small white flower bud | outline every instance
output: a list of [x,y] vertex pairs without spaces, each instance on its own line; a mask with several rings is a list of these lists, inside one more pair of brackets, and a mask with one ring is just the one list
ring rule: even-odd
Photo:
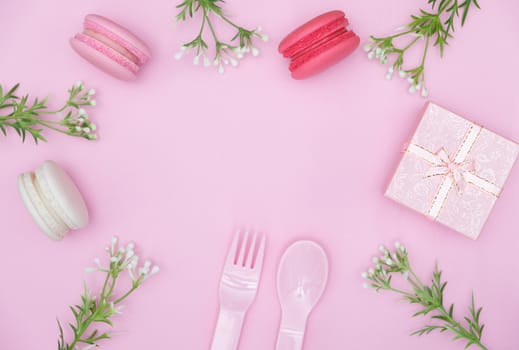
[[200,64],[199,63],[200,57],[199,55],[196,55],[193,60],[193,64],[196,65]]
[[388,69],[388,73],[389,73],[393,74],[394,72],[394,67],[392,66],[391,65]]
[[379,248],[380,251],[384,253],[385,251],[386,253],[387,249],[384,245],[380,245]]
[[260,37],[264,42],[268,42],[269,40],[269,36],[264,34],[261,34]]
[[412,77],[410,77],[407,79],[408,83],[413,84],[414,82],[414,78]]
[[84,129],[83,127],[83,132],[87,133],[87,134],[91,132],[91,129],[87,127],[85,127]]
[[377,58],[381,56],[383,51],[380,47],[377,47],[375,50],[375,55]]
[[394,243],[395,247],[396,248],[400,248],[401,245],[399,241],[397,241]]
[[220,64],[220,60],[217,58],[213,61],[213,65],[216,66],[218,66]]
[[371,51],[372,47],[372,45],[373,44],[369,43],[365,45],[363,49],[364,49],[365,52],[367,52]]
[[425,85],[422,89],[421,94],[422,97],[426,97],[428,96],[428,92],[426,88],[425,89]]
[[379,258],[377,257],[373,257],[372,260],[373,263],[377,264],[379,262]]
[[87,111],[86,113],[85,109],[81,108],[79,109],[78,110],[78,115],[82,116],[87,115]]
[[187,50],[187,46],[183,45],[181,45],[179,49],[180,49],[181,52],[185,52]]
[[83,129],[78,125],[76,127],[75,125],[75,129],[78,133],[79,132]]
[[92,106],[95,106],[96,105],[96,101],[94,100],[92,100],[88,103]]
[[234,67],[237,67],[239,63],[236,59],[232,58],[230,58],[231,65]]
[[84,86],[82,81],[80,80],[78,80],[75,84],[76,88],[78,88],[82,89]]
[[96,90],[92,88],[90,90],[89,88],[88,95],[92,96],[96,94]]
[[361,277],[365,279],[368,278],[368,274],[366,272],[362,272],[361,275]]
[[157,267],[156,265],[154,266],[153,267],[150,272],[150,275],[153,275],[159,272],[160,269],[158,265]]
[[92,123],[90,125],[91,130],[94,131],[98,128],[97,127],[96,124]]
[[409,89],[409,93],[414,94],[416,92],[416,88],[415,85],[412,85]]
[[218,73],[222,75],[224,74],[225,70],[223,66],[223,65],[220,64],[220,65],[218,69]]
[[374,58],[375,54],[374,51],[370,51],[368,54],[368,59],[370,59],[370,60]]
[[370,276],[374,275],[375,272],[374,269],[370,268],[369,270],[368,268],[368,273]]
[[259,51],[256,47],[252,47],[252,54],[255,58],[256,57],[259,55]]
[[386,79],[388,80],[392,80],[392,75],[389,73],[388,72],[385,76]]
[[386,264],[390,266],[393,265],[393,261],[389,258],[386,259]]
[[399,72],[399,76],[402,78],[404,78],[408,75],[407,74],[404,70],[400,70]]
[[370,288],[370,285],[366,283],[364,283],[362,284],[363,288],[367,289]]
[[174,54],[174,59],[176,60],[180,60],[183,56],[184,52],[182,51],[180,52],[178,52]]
[[260,32],[262,31],[262,27],[260,26],[258,26],[255,31],[259,33]]
[[211,64],[211,62],[209,58],[205,56],[204,55],[203,61],[204,67],[209,67]]
[[78,126],[79,125],[80,126],[84,124],[85,120],[83,117],[79,117],[81,118],[78,118],[76,122]]

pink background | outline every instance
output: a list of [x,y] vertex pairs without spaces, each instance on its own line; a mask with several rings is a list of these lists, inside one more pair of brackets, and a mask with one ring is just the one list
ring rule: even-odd
[[[397,302],[397,296],[362,289],[360,273],[368,268],[379,243],[391,244],[398,239],[409,247],[413,263],[422,278],[427,279],[437,258],[449,283],[445,298],[456,302],[458,319],[464,315],[473,288],[479,304],[485,307],[481,318],[487,324],[483,339],[489,349],[511,350],[519,348],[518,321],[519,302],[517,209],[519,204],[519,167],[515,168],[479,240],[474,242],[382,196],[400,157],[399,148],[413,132],[425,101],[406,92],[407,83],[400,80],[386,82],[382,65],[369,61],[361,50],[335,68],[308,81],[293,81],[275,47],[286,33],[309,18],[330,9],[344,9],[364,42],[369,34],[388,34],[426,1],[305,1],[228,1],[224,6],[243,25],[262,25],[272,40],[261,46],[262,56],[246,59],[238,70],[230,70],[223,76],[191,65],[191,57],[178,62],[171,57],[181,43],[194,37],[198,24],[174,25],[175,0],[141,2],[117,0],[63,1],[2,1],[0,77],[5,87],[21,82],[23,92],[43,96],[50,93],[53,106],[58,106],[68,86],[80,78],[98,90],[98,106],[90,110],[99,127],[100,141],[95,143],[48,133],[48,144],[21,143],[14,133],[1,139],[0,218],[3,241],[0,298],[0,334],[3,349],[51,349],[56,346],[56,317],[65,322],[71,319],[68,305],[78,302],[84,276],[83,271],[115,233],[124,241],[135,241],[143,257],[152,257],[163,270],[128,301],[124,315],[115,319],[116,329],[125,333],[104,344],[106,349],[208,349],[218,309],[217,285],[232,232],[235,227],[254,227],[269,233],[262,284],[242,331],[241,349],[261,350],[274,348],[279,317],[274,275],[282,252],[294,239],[315,239],[325,247],[330,257],[330,281],[322,300],[309,321],[305,349],[463,349],[463,343],[452,343],[447,333],[412,338],[408,334],[426,323],[425,319],[409,317],[417,308]],[[434,49],[427,64],[430,99],[513,140],[519,141],[519,100],[517,96],[519,41],[518,5],[516,1],[481,1],[484,10],[470,14],[465,28],[458,30],[442,61]],[[45,159],[55,159],[75,178],[89,205],[92,220],[89,228],[69,235],[63,242],[52,242],[38,231],[18,198],[15,176],[37,166]],[[154,57],[136,83],[120,82],[94,68],[74,54],[67,39],[81,29],[82,16],[91,12],[105,15],[136,31],[153,49]]]

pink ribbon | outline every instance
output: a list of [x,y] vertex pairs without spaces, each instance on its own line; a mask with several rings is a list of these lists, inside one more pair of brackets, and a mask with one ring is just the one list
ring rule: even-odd
[[462,162],[455,162],[449,155],[444,148],[440,148],[440,150],[434,154],[437,161],[427,172],[425,177],[442,176],[450,176],[456,188],[458,195],[462,195],[467,183],[463,173],[473,173],[475,170],[474,159],[469,159]]

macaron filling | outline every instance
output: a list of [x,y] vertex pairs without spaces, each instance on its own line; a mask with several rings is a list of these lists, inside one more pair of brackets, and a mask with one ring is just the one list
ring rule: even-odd
[[316,46],[318,44],[330,40],[346,31],[348,31],[346,27],[348,24],[347,18],[341,17],[325,25],[303,37],[286,49],[283,53],[284,57],[288,57],[294,59],[303,54],[311,48]]
[[[99,40],[105,43],[109,46],[117,50],[116,47],[119,47],[131,54],[128,56],[123,52],[118,51],[133,62],[138,65],[142,65],[149,59],[148,55],[129,42],[125,40],[111,31],[107,29],[100,24],[91,20],[87,17],[84,22],[84,30],[83,34],[88,35],[88,33],[96,33],[96,36]],[[104,39],[99,39],[100,37]]]
[[139,71],[139,67],[136,63],[126,56],[115,49],[109,46],[104,42],[92,36],[83,33],[74,35],[75,39],[102,53],[110,58],[114,61],[128,69],[135,74]]
[[302,52],[297,56],[293,58],[289,66],[289,70],[292,71],[296,70],[297,68],[318,55],[323,52],[336,46],[336,44],[344,40],[348,37],[353,37],[356,35],[351,31],[349,31],[344,28],[336,32],[332,35],[326,37],[321,40]]
[[30,200],[33,207],[38,213],[39,217],[52,232],[61,238],[69,229],[67,225],[59,216],[59,214],[54,211],[52,207],[47,204],[44,198],[42,189],[37,180],[34,173],[27,173],[22,176],[23,187],[28,194],[28,199]]

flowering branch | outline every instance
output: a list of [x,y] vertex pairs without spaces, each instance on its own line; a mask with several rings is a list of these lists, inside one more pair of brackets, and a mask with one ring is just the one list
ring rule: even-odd
[[[470,9],[474,7],[480,8],[477,0],[463,0],[460,4],[459,0],[430,0],[426,1],[431,5],[433,12],[428,12],[421,9],[419,15],[411,15],[412,21],[404,26],[401,27],[399,32],[393,35],[385,37],[380,37],[370,36],[370,42],[366,44],[364,49],[368,54],[368,59],[378,58],[381,64],[386,64],[389,56],[393,55],[395,58],[386,75],[386,79],[391,80],[396,70],[401,78],[407,78],[410,85],[409,92],[413,93],[421,89],[421,95],[425,98],[428,94],[425,84],[425,64],[428,51],[430,44],[434,46],[438,46],[440,50],[440,56],[443,56],[445,46],[448,46],[448,40],[453,37],[455,20],[459,17],[461,11],[461,27],[465,24],[466,19]],[[403,68],[404,62],[404,57],[407,51],[417,43],[420,39],[424,39],[425,43],[421,60],[419,65],[413,68],[407,69]],[[403,47],[397,47],[394,43],[394,39],[405,39],[409,39]]]
[[[448,331],[455,334],[453,340],[463,339],[467,341],[465,348],[475,345],[484,350],[488,349],[480,342],[484,326],[479,320],[482,308],[476,308],[473,293],[468,316],[463,317],[467,324],[466,328],[454,318],[454,303],[448,309],[444,306],[443,295],[447,282],[442,282],[441,276],[442,272],[435,265],[431,286],[426,285],[420,280],[412,269],[408,257],[408,253],[405,247],[397,242],[395,251],[391,253],[386,247],[380,245],[381,257],[374,257],[375,269],[371,268],[366,272],[362,273],[362,277],[370,282],[363,284],[364,288],[371,288],[377,291],[386,290],[402,295],[404,300],[412,304],[419,304],[423,308],[412,316],[415,317],[421,315],[425,316],[432,314],[431,319],[437,323],[427,325],[411,334],[414,335],[425,335],[437,330],[441,332]],[[392,284],[392,277],[399,274],[412,286],[410,291],[395,288]]]
[[[7,114],[0,114],[0,130],[6,137],[7,133],[6,128],[9,127],[13,128],[24,141],[27,133],[31,135],[37,144],[39,140],[47,141],[42,132],[44,128],[50,129],[65,134],[76,137],[80,137],[90,140],[97,140],[95,132],[97,126],[89,120],[87,112],[81,107],[91,106],[95,106],[96,101],[91,98],[95,93],[95,89],[90,89],[86,92],[83,82],[79,81],[67,91],[70,93],[68,99],[62,107],[54,111],[46,109],[47,98],[40,100],[36,97],[32,103],[28,104],[29,96],[24,94],[21,98],[15,95],[19,85],[18,83],[4,94],[2,86],[0,84],[0,111],[7,110]],[[65,112],[65,116],[58,120],[54,120],[42,118],[43,115],[59,115]]]
[[[74,323],[69,324],[73,332],[74,337],[71,343],[66,343],[64,339],[63,328],[58,320],[59,331],[58,350],[79,350],[79,344],[87,344],[81,350],[87,350],[98,346],[98,342],[103,339],[110,339],[110,334],[105,331],[100,331],[97,329],[90,331],[90,327],[95,324],[105,324],[113,328],[111,319],[115,314],[120,314],[123,307],[121,303],[147,280],[151,276],[157,273],[159,270],[158,266],[151,267],[151,262],[147,261],[136,271],[139,258],[134,252],[134,246],[131,242],[125,247],[121,247],[117,248],[117,238],[114,237],[110,246],[105,249],[111,259],[108,267],[101,266],[99,258],[93,259],[97,266],[94,268],[87,268],[86,272],[94,272],[98,271],[106,274],[102,288],[97,297],[91,293],[85,285],[83,294],[81,296],[81,304],[70,307],[75,319]],[[116,282],[120,276],[125,270],[128,271],[131,281],[131,286],[122,296],[116,297],[114,293]]]
[[[224,14],[222,9],[218,4],[221,0],[185,0],[176,7],[182,9],[176,17],[177,21],[185,21],[188,15],[192,19],[197,12],[202,12],[202,22],[198,34],[192,41],[182,44],[179,52],[174,55],[175,59],[180,60],[189,48],[195,52],[195,56],[192,62],[197,66],[202,59],[204,67],[208,67],[212,64],[217,67],[220,74],[223,74],[225,70],[224,65],[230,64],[234,67],[238,66],[238,59],[243,58],[249,51],[254,56],[259,56],[259,50],[254,46],[253,41],[256,38],[264,41],[268,41],[268,36],[261,33],[261,27],[251,30],[238,25],[232,21]],[[215,30],[212,18],[219,18],[235,29],[236,33],[229,42],[220,40]],[[214,42],[215,48],[215,55],[212,61],[209,58],[206,53],[209,47],[207,43],[204,39],[204,35],[208,30]],[[238,40],[238,44],[231,44],[234,40]]]

